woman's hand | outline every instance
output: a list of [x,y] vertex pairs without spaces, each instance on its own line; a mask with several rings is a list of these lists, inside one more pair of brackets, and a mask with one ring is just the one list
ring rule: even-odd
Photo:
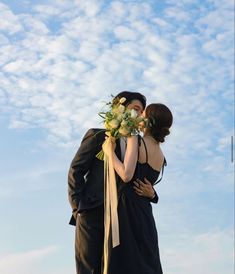
[[108,137],[105,137],[105,141],[102,146],[102,148],[105,154],[109,154],[110,150],[110,148],[107,142],[107,140],[109,137],[109,139],[111,142],[111,152],[114,152],[116,147],[116,139],[113,137],[112,136]]
[[151,183],[145,178],[144,177],[144,182],[142,182],[142,181],[138,179],[135,181],[134,182],[134,186],[135,184],[134,188],[136,193],[141,196],[146,197],[150,199],[153,199],[155,196],[155,191]]

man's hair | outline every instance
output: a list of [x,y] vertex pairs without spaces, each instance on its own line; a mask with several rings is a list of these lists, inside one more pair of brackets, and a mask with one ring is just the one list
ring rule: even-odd
[[146,97],[140,93],[137,92],[123,91],[121,92],[115,96],[115,100],[117,98],[121,99],[119,98],[125,97],[126,99],[126,100],[123,104],[124,106],[128,106],[133,100],[138,100],[142,103],[143,107],[144,110],[146,106]]

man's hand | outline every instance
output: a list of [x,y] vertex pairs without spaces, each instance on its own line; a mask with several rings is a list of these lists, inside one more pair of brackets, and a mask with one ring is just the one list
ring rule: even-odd
[[142,182],[142,181],[138,179],[135,181],[134,182],[135,187],[134,185],[134,187],[135,191],[138,195],[152,199],[155,197],[155,192],[153,187],[151,183],[145,178],[144,177],[144,182]]

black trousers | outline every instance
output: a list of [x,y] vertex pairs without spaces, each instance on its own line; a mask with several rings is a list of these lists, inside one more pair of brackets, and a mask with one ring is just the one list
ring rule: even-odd
[[103,205],[96,208],[85,211],[78,215],[76,221],[75,247],[76,266],[77,274],[101,274],[102,269],[104,234],[104,214]]

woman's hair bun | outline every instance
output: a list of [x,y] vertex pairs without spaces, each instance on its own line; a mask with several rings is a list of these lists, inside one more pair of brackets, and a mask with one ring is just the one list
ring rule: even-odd
[[171,126],[173,121],[173,117],[171,112],[168,107],[164,105],[159,103],[160,104],[150,104],[146,109],[145,113],[148,120],[146,129],[157,142],[163,142],[165,141],[165,137],[170,134],[170,130],[169,129]]
[[157,126],[153,126],[149,128],[150,130],[150,132],[152,136],[156,141],[164,143],[163,142],[165,141],[165,137],[170,134],[170,132],[169,128],[165,127],[159,128]]

